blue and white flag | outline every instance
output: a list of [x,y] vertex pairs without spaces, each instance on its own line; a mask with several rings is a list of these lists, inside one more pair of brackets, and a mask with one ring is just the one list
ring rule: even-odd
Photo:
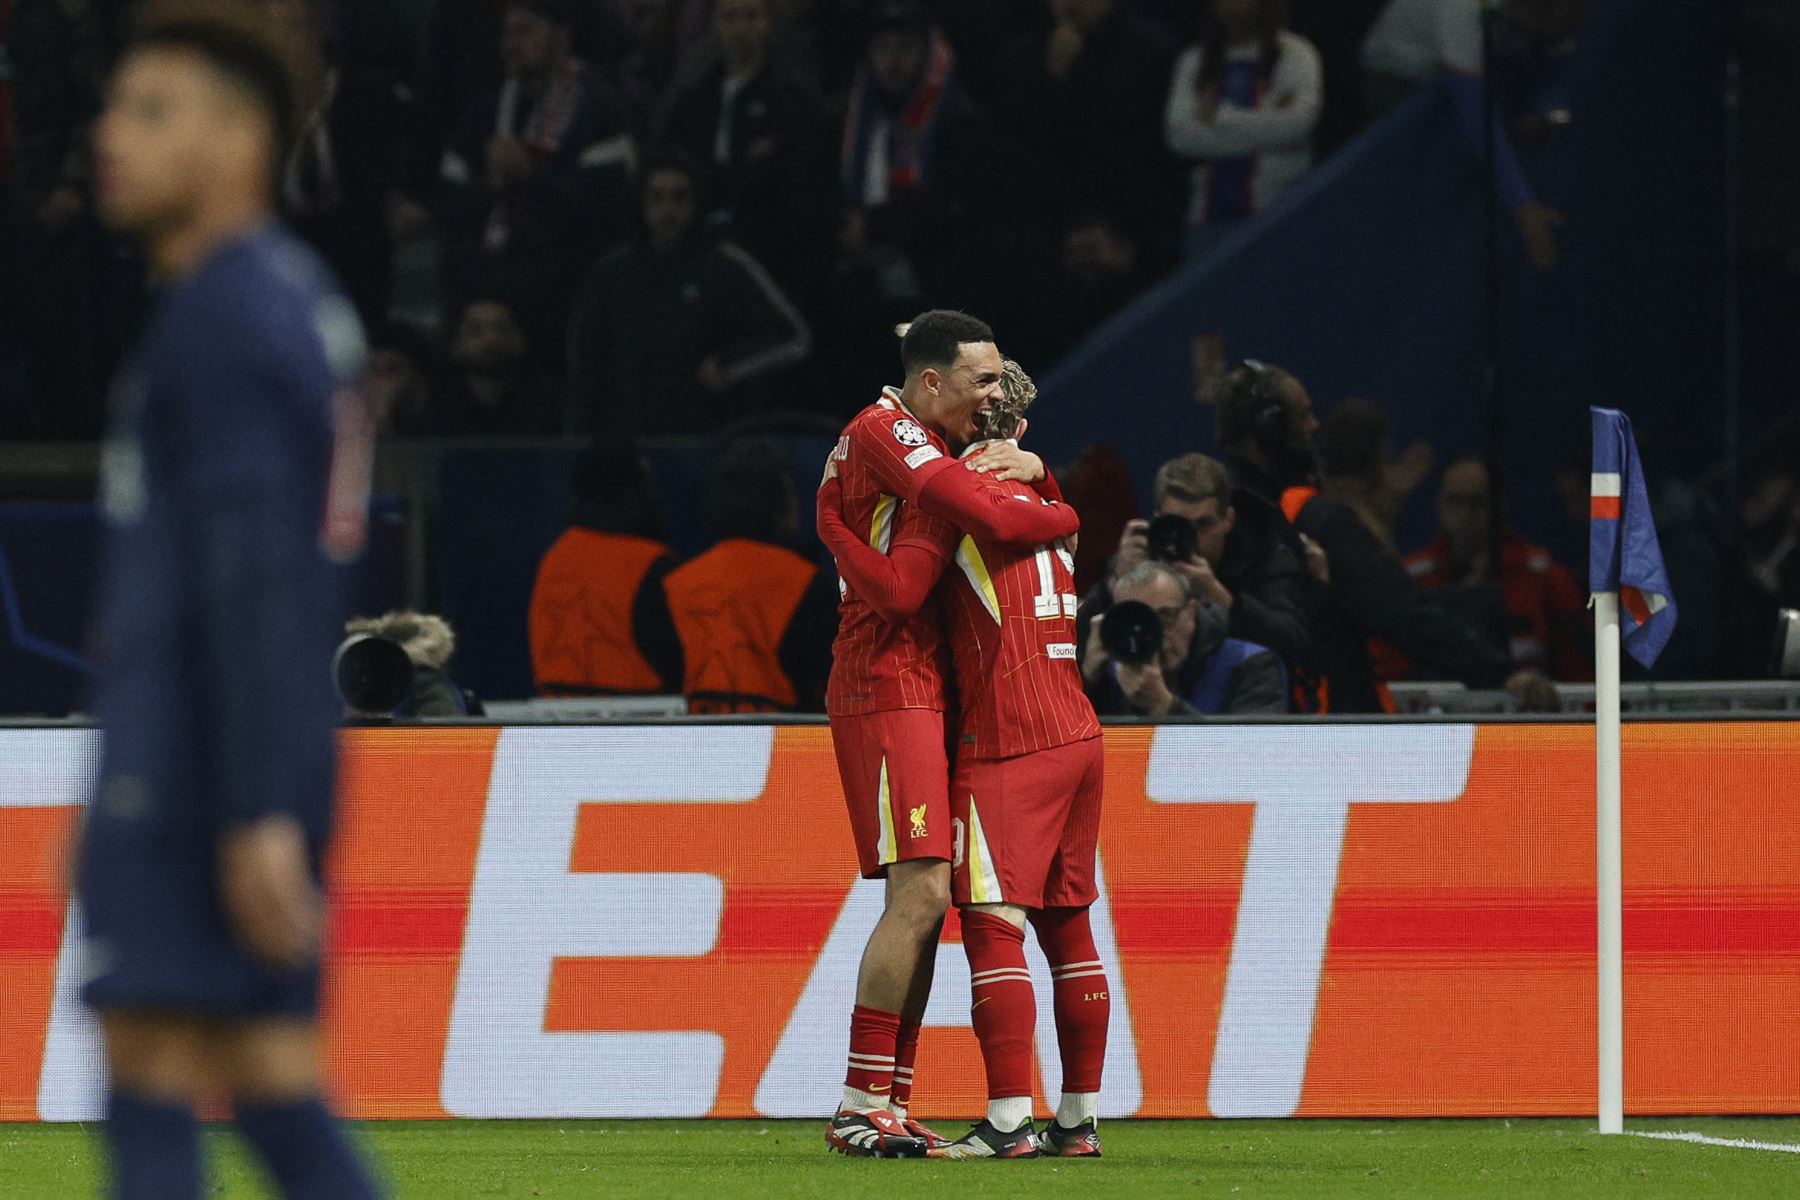
[[1677,623],[1677,609],[1666,574],[1629,417],[1616,410],[1591,407],[1593,446],[1590,509],[1589,581],[1591,593],[1617,592],[1620,599],[1620,623],[1624,649],[1645,667],[1651,666],[1667,644]]

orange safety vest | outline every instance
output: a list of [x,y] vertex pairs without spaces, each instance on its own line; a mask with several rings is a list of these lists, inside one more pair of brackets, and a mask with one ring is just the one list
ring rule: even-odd
[[785,634],[819,568],[798,553],[784,547],[742,538],[728,539],[667,575],[665,585],[671,614],[683,648],[685,664],[684,690],[693,713],[719,713],[793,711],[798,704],[797,688],[781,666],[779,650]]
[[561,535],[541,560],[530,604],[529,634],[536,687],[541,695],[618,694],[651,694],[673,689],[675,680],[665,680],[643,655],[634,636],[633,615],[637,594],[655,561],[671,553],[667,545],[645,538],[572,526]]

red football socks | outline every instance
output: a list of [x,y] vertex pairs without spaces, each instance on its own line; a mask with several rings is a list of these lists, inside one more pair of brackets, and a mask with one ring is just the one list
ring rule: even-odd
[[913,1070],[922,1026],[917,1022],[902,1021],[898,1029],[890,1107],[903,1113],[910,1108],[913,1079]]
[[990,1099],[1032,1096],[1032,1054],[1036,1012],[1033,988],[1024,953],[1024,932],[992,913],[964,911],[961,916],[964,946],[970,966],[973,998],[972,1025],[982,1050]]
[[[853,1009],[846,1081],[846,1107],[873,1107],[886,1105],[893,1087],[900,1015],[856,1005]],[[854,1092],[870,1098],[872,1103],[849,1103]]]
[[1032,914],[1031,920],[1051,968],[1056,1026],[1063,1070],[1063,1094],[1099,1092],[1110,1016],[1109,985],[1092,936],[1088,908],[1046,908]]

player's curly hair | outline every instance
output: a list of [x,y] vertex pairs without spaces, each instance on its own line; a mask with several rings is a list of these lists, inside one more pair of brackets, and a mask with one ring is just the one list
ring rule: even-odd
[[1015,436],[1024,414],[1039,393],[1032,379],[1016,361],[1007,358],[1004,362],[1001,383],[1002,399],[983,413],[982,436],[986,439],[1006,439]]

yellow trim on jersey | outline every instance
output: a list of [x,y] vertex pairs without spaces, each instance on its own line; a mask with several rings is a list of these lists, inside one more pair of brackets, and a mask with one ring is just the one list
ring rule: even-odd
[[955,560],[991,617],[1000,625],[1002,621],[997,594],[990,574],[972,536],[965,535],[957,548]]
[[986,841],[973,794],[970,794],[968,844],[967,848],[970,904],[993,904],[1004,903],[999,882],[993,867],[992,856]]
[[869,546],[884,554],[889,551],[892,539],[895,513],[899,502],[898,497],[884,494],[878,497],[872,518],[869,536]]
[[887,761],[884,755],[881,764],[878,791],[878,815],[879,823],[878,850],[878,865],[885,865],[897,862],[897,844],[891,810],[891,794]]

